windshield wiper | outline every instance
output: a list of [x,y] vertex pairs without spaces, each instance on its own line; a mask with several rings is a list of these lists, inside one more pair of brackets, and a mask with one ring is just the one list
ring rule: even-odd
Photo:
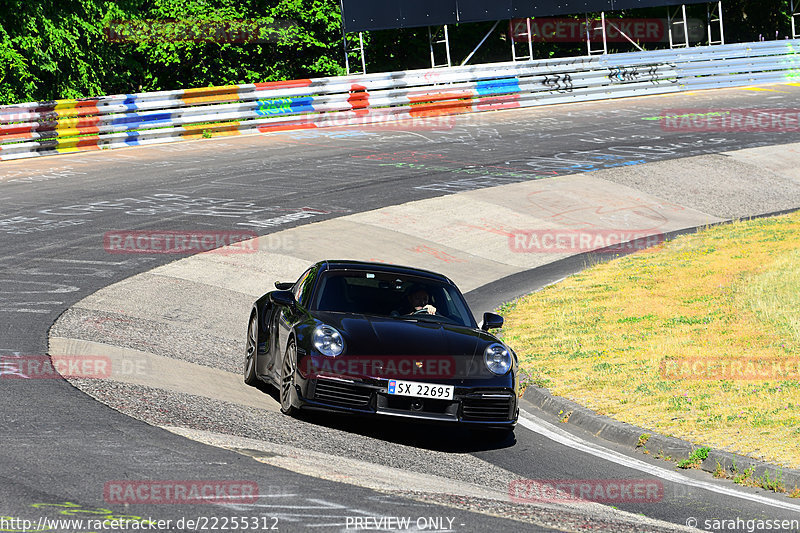
[[398,318],[400,318],[419,321],[429,323],[444,324],[446,323],[455,324],[455,321],[447,317],[442,316],[438,315],[433,315],[421,313],[421,314],[402,315]]

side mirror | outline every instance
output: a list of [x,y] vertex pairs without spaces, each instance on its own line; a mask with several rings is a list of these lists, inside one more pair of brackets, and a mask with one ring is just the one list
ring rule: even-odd
[[504,323],[504,319],[502,316],[492,313],[486,312],[483,317],[483,322],[482,329],[485,331],[489,331],[490,329],[494,329],[501,328]]
[[280,306],[289,307],[293,307],[295,304],[295,300],[293,292],[287,291],[282,290],[280,291],[271,292],[269,297],[271,302],[276,305]]
[[276,281],[274,285],[279,291],[287,291],[292,289],[295,283],[291,282],[280,282]]

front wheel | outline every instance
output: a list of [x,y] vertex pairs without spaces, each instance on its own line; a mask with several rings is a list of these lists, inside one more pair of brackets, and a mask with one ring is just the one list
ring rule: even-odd
[[285,354],[282,366],[281,378],[280,395],[281,412],[290,416],[295,414],[297,410],[292,404],[291,394],[292,390],[295,386],[294,382],[296,366],[296,357],[297,351],[294,341],[290,341]]
[[253,312],[248,326],[246,352],[244,370],[244,381],[246,385],[255,386],[259,380],[256,373],[258,338],[258,320],[257,313]]

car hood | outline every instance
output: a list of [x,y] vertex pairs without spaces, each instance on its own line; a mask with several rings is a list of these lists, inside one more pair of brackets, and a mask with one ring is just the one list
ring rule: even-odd
[[449,324],[412,319],[406,319],[325,312],[315,314],[318,320],[339,330],[345,339],[345,356],[378,357],[410,357],[416,359],[431,357],[445,357],[454,360],[458,377],[483,375],[487,372],[482,360],[484,351],[487,346],[497,341],[494,337],[481,330]]

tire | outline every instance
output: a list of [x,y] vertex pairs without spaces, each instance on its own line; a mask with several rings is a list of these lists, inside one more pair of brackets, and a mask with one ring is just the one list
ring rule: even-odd
[[286,353],[283,359],[281,367],[281,380],[279,392],[281,408],[280,409],[282,413],[292,416],[296,414],[297,410],[291,403],[291,392],[295,385],[294,381],[297,351],[293,339],[287,347]]
[[248,327],[244,371],[244,383],[250,386],[256,386],[259,380],[256,373],[258,342],[258,317],[256,312],[252,312]]

